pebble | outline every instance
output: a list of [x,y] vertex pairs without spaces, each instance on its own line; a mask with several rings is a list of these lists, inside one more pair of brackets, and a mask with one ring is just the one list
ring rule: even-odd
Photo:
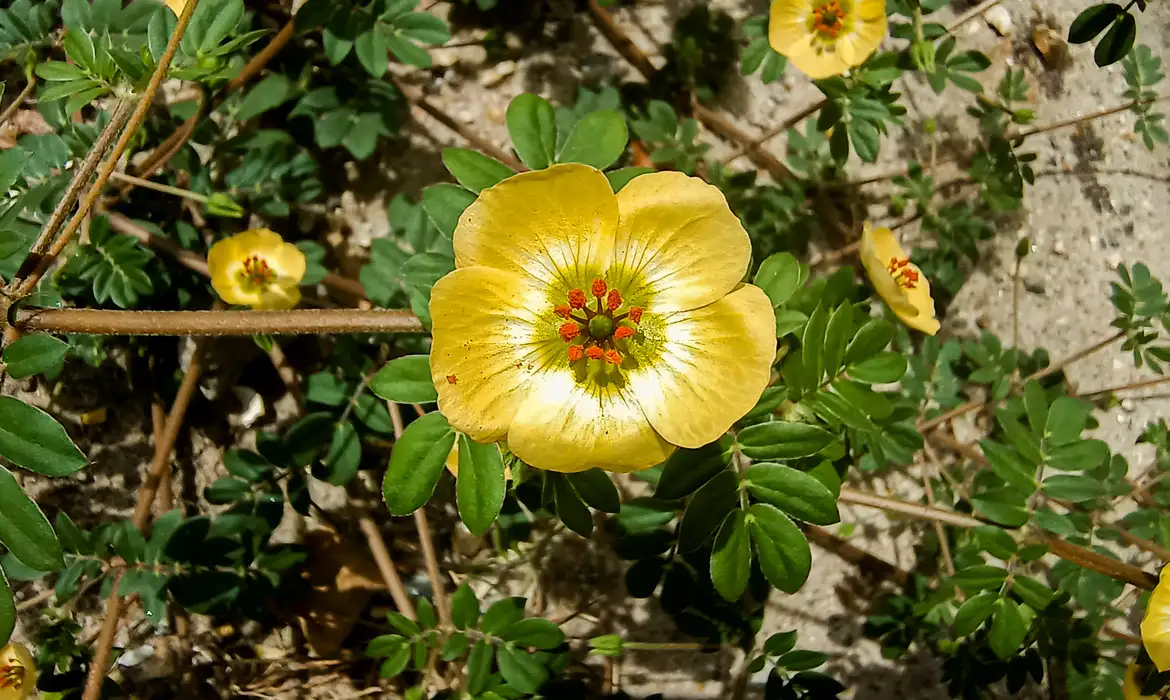
[[1013,33],[1014,29],[1011,17],[1007,9],[1000,4],[986,11],[983,16],[985,21],[1001,36],[1006,37],[1010,37]]
[[480,74],[479,81],[483,86],[491,88],[499,85],[516,71],[517,65],[515,61],[511,60],[505,60],[486,70]]

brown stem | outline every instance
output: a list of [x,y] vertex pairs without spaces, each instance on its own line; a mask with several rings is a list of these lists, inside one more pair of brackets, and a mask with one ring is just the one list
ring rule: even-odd
[[821,527],[813,525],[809,525],[804,528],[809,541],[833,553],[845,561],[882,579],[889,580],[903,588],[911,583],[911,574],[879,557],[861,549]]
[[800,110],[776,126],[740,147],[730,155],[723,159],[723,164],[728,164],[747,154],[751,150],[759,148],[775,137],[793,127],[817,112],[827,103],[827,99],[821,99]]
[[99,636],[94,645],[95,653],[89,664],[82,700],[98,700],[101,694],[101,688],[104,682],[115,636],[119,626],[124,603],[117,592],[125,571],[120,571],[115,575],[111,591],[108,595],[104,611],[104,617]]
[[99,335],[213,336],[266,334],[277,335],[340,334],[357,333],[423,333],[424,329],[417,316],[406,310],[307,309],[281,311],[135,311],[76,309],[23,309],[16,313],[16,328],[21,331]]
[[946,28],[946,34],[952,34],[957,29],[972,20],[983,15],[993,7],[1001,3],[1004,0],[984,0],[986,1],[972,8],[960,16]]
[[971,516],[953,511],[859,491],[842,486],[839,501],[846,503],[850,503],[902,514],[921,519],[929,520],[959,527],[969,528],[980,527],[988,523]]
[[89,214],[100,195],[106,183],[150,107],[153,99],[165,76],[200,0],[188,0],[181,13],[174,29],[145,90],[142,94],[128,123],[73,217],[47,252],[36,264],[32,272],[19,288],[17,296],[24,296],[31,292],[56,257],[60,255],[73,236],[78,226]]
[[809,261],[809,267],[816,267],[834,263],[857,254],[861,246],[861,241],[859,240],[847,245],[819,256]]
[[1135,106],[1142,104],[1150,104],[1170,99],[1170,95],[1161,95],[1148,100],[1142,100],[1132,101],[1083,116],[1070,118],[1046,125],[1025,130],[1016,134],[1014,138],[1024,139],[1028,137],[1093,120],[1128,110]]
[[110,179],[152,190],[206,204],[210,197],[191,191],[175,187],[115,171],[110,174]]
[[516,171],[523,171],[527,169],[519,159],[501,149],[494,144],[482,137],[429,101],[419,91],[400,84],[397,88],[404,94],[411,105],[431,117],[459,135],[476,149],[492,157]]
[[790,169],[768,150],[756,144],[752,138],[720,113],[695,101],[692,106],[695,114],[706,127],[721,137],[739,145],[754,165],[766,171],[774,180],[779,181],[794,179],[794,175]]
[[1156,378],[1093,391],[1080,393],[1076,394],[1080,398],[1091,399],[1119,392],[1146,388],[1159,385],[1170,382],[1170,376],[1165,376]]
[[364,513],[359,519],[359,526],[365,536],[370,550],[394,601],[400,613],[413,620],[417,620],[417,614],[403,581],[394,563],[384,539],[373,518]]
[[608,11],[600,5],[597,0],[589,0],[588,8],[597,28],[619,54],[639,72],[646,80],[650,80],[657,71],[648,57],[613,20]]
[[0,126],[6,123],[16,112],[33,91],[37,83],[35,79],[30,76],[29,82],[22,90],[13,101],[0,115]]
[[251,58],[238,75],[229,82],[226,92],[229,94],[241,88],[259,73],[267,64],[295,35],[295,19],[291,18],[261,51]]

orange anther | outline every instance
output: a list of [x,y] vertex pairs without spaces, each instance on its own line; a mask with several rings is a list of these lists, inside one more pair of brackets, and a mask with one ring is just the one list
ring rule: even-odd
[[622,358],[621,354],[617,351],[612,349],[605,352],[604,355],[606,362],[616,365],[620,365]]
[[570,342],[578,336],[580,332],[580,326],[576,323],[572,321],[562,324],[558,331],[561,338],[566,342]]
[[584,350],[582,346],[578,345],[570,345],[567,349],[568,358],[572,363],[582,359],[584,355]]
[[606,282],[601,279],[596,279],[592,282],[591,291],[594,297],[601,297],[605,296],[608,288]]
[[610,289],[606,302],[606,308],[611,312],[619,308],[623,302],[620,292],[616,289]]
[[627,326],[619,326],[615,331],[613,335],[615,340],[621,340],[629,338],[635,335],[635,330]]
[[604,356],[604,351],[598,346],[594,345],[586,349],[586,354],[589,358],[595,360],[600,359]]
[[554,309],[555,314],[560,317],[567,319],[571,316],[572,309],[567,305],[557,305]]
[[580,289],[570,289],[567,295],[570,306],[574,309],[580,309],[584,307],[587,299],[584,291]]
[[629,310],[628,317],[630,321],[636,324],[640,323],[643,313],[643,307],[634,307]]
[[451,385],[457,384],[457,377],[454,373],[446,376],[446,381]]

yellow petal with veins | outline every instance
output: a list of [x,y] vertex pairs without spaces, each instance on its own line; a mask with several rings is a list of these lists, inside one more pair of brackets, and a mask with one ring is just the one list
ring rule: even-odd
[[743,279],[751,258],[751,240],[718,188],[679,172],[658,172],[633,178],[617,195],[619,220],[616,244],[607,279],[611,285],[622,290],[627,303],[658,313],[689,310],[708,304],[724,296]]
[[771,367],[776,352],[775,317],[771,302],[761,289],[753,285],[744,285],[740,289],[705,307],[668,316],[665,320],[664,338],[658,358],[630,371],[630,381],[634,395],[654,428],[670,443],[689,448],[699,447],[717,439],[754,406],[769,382]]
[[784,55],[789,55],[804,41],[810,36],[809,25],[815,3],[814,0],[775,1],[771,7],[768,25],[770,46],[775,51]]
[[543,170],[521,173],[483,191],[461,216],[453,237],[457,267],[484,266],[509,271],[528,277],[561,298],[571,288],[588,288],[589,283],[602,274],[612,253],[618,218],[617,200],[604,174],[592,167],[578,164],[560,164]]
[[[38,675],[33,657],[23,644],[12,642],[0,649],[0,700],[25,700],[35,695]],[[4,680],[9,680],[10,685],[4,686]]]
[[552,314],[539,315],[538,310],[551,308],[545,293],[517,273],[486,267],[469,267],[455,270],[442,278],[433,287],[430,305],[433,327],[431,358],[432,378],[437,389],[439,408],[453,427],[479,442],[495,442],[504,438],[516,412],[528,393],[533,376],[558,368],[567,373],[564,343],[558,339]]
[[[663,461],[675,449],[654,431],[626,384],[620,380],[609,382],[597,381],[596,377],[583,379],[570,372],[551,372],[534,378],[531,393],[515,416],[508,438],[509,447],[518,458],[537,468],[560,472],[577,472],[596,467],[612,472],[629,472],[648,468]],[[616,373],[601,363],[593,362],[587,371]]]
[[1170,671],[1170,565],[1162,569],[1159,582],[1149,599],[1148,605],[1140,627],[1142,641],[1146,651],[1160,672]]
[[935,335],[941,326],[935,317],[934,303],[930,291],[929,281],[916,265],[910,263],[903,268],[919,275],[912,289],[903,288],[889,271],[890,264],[895,260],[907,260],[908,257],[888,228],[873,228],[867,224],[863,230],[859,256],[868,276],[876,291],[901,321],[908,326],[931,335]]

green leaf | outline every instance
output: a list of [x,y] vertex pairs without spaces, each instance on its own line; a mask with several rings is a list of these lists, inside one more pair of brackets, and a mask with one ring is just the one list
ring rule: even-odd
[[777,308],[775,313],[776,319],[776,336],[780,338],[790,333],[794,333],[802,329],[808,321],[808,317],[803,313],[799,311],[790,309],[781,309]]
[[1103,67],[1121,60],[1132,48],[1135,42],[1137,30],[1136,25],[1136,18],[1131,14],[1126,12],[1116,20],[1099,42],[1094,52],[1094,61],[1098,66]]
[[492,604],[484,614],[480,630],[486,634],[495,635],[508,626],[524,618],[524,607],[526,602],[524,598],[512,597],[499,600]]
[[852,379],[868,384],[897,382],[904,376],[908,365],[906,358],[902,354],[893,352],[882,352],[858,363],[849,365],[847,372]]
[[853,334],[853,309],[851,303],[845,302],[836,308],[829,319],[825,334],[823,354],[823,364],[824,372],[830,377],[836,377],[846,351],[846,347]]
[[655,168],[643,167],[627,167],[605,173],[608,180],[614,193],[618,192],[632,180],[641,175],[656,172]]
[[63,62],[53,61],[47,61],[36,66],[35,72],[37,76],[47,81],[69,81],[85,79],[88,75],[76,65]]
[[529,93],[523,93],[512,100],[507,109],[506,118],[507,126],[515,151],[525,165],[534,170],[544,169],[555,161],[557,135],[555,111],[551,104],[543,98]]
[[408,426],[394,446],[383,486],[384,498],[391,514],[399,516],[408,515],[424,505],[432,494],[457,436],[442,413],[432,412],[416,420]]
[[1090,411],[1088,405],[1083,401],[1069,397],[1062,396],[1056,399],[1050,407],[1045,426],[1044,434],[1049,443],[1055,445],[1062,445],[1078,439],[1085,428]]
[[545,475],[545,479],[553,479],[553,490],[557,515],[568,528],[579,535],[586,538],[591,536],[594,524],[591,514],[564,474],[549,473]]
[[466,691],[473,696],[478,696],[483,690],[490,675],[495,653],[495,646],[480,639],[472,648],[469,654],[466,668],[467,682]]
[[824,369],[825,335],[829,318],[829,313],[823,305],[818,305],[809,317],[801,338],[801,349],[804,372],[810,382],[819,386]]
[[2,358],[9,373],[15,378],[22,378],[42,373],[58,371],[69,349],[69,344],[49,334],[35,334],[22,337],[5,347]]
[[817,479],[804,472],[780,464],[760,463],[748,468],[745,479],[750,493],[757,498],[776,507],[795,518],[821,525],[829,525],[840,521],[836,500],[832,492]]
[[976,511],[994,522],[1011,527],[1020,527],[1028,521],[1029,513],[1027,508],[1025,495],[1014,489],[1008,488],[983,492],[971,499]]
[[8,643],[15,628],[16,618],[16,612],[14,599],[4,570],[0,568],[0,649]]
[[788,593],[794,593],[802,587],[807,579],[811,568],[811,551],[808,542],[798,527],[783,513],[772,505],[762,503],[751,506],[748,515],[749,526],[762,571],[769,582],[778,589]]
[[780,306],[787,302],[797,290],[803,285],[807,275],[807,268],[802,265],[793,254],[786,252],[772,254],[762,262],[754,278],[754,284],[764,291],[774,306]]
[[510,645],[505,645],[498,650],[497,658],[500,674],[509,686],[523,693],[534,694],[538,693],[541,687],[548,679],[548,672],[544,666],[525,650],[516,648]]
[[241,121],[247,121],[285,102],[291,95],[291,82],[286,76],[279,74],[273,74],[268,76],[255,85],[241,101],[237,109],[236,118]]
[[729,465],[731,456],[730,451],[722,440],[697,449],[677,449],[666,461],[655,492],[655,497],[664,500],[676,500],[688,496]]
[[224,2],[214,3],[204,2],[198,8],[196,14],[209,15],[210,21],[206,23],[199,46],[199,52],[205,54],[209,53],[228,37],[239,23],[243,16],[245,11],[243,0],[228,0]]
[[998,591],[986,591],[970,598],[960,606],[954,617],[954,633],[956,637],[965,637],[975,632],[994,612],[999,596]]
[[1082,11],[1073,22],[1070,27],[1067,41],[1072,44],[1082,44],[1091,41],[1123,14],[1122,6],[1112,3],[1102,3],[1090,7]]
[[1053,468],[1066,471],[1081,471],[1095,468],[1110,458],[1110,450],[1107,443],[1096,439],[1077,441],[1065,444],[1050,450],[1046,457],[1046,464]]
[[1019,648],[1027,633],[1028,627],[1018,604],[1010,599],[1002,598],[997,601],[988,641],[992,650],[1001,660],[1006,660],[1012,657]]
[[391,360],[378,372],[370,382],[370,390],[376,395],[385,400],[405,404],[420,403],[431,403],[437,401],[437,391],[431,378],[430,361],[429,355],[410,355]]
[[723,598],[729,601],[738,600],[746,588],[751,568],[751,549],[745,513],[736,508],[724,521],[717,534],[710,558],[710,568],[713,585]]
[[795,459],[814,455],[829,445],[833,440],[833,435],[821,427],[805,423],[777,421],[747,427],[738,434],[738,442],[744,454],[753,459]]
[[1004,568],[988,565],[976,564],[959,570],[950,578],[954,583],[965,589],[980,590],[999,587],[1007,578],[1007,572]]
[[567,477],[574,489],[584,502],[594,509],[606,513],[617,513],[621,510],[620,496],[608,473],[596,467],[585,471],[567,474]]
[[450,39],[451,33],[446,23],[438,17],[424,12],[409,12],[396,18],[393,23],[395,28],[402,34],[421,43],[436,45],[445,43]]
[[386,614],[388,623],[406,637],[414,637],[421,634],[421,629],[418,623],[397,612],[391,611]]
[[603,170],[618,160],[625,150],[628,139],[628,129],[624,118],[620,113],[610,110],[599,110],[583,116],[573,128],[557,156],[557,161],[561,163],[583,163]]
[[87,459],[70,439],[61,425],[49,415],[12,397],[0,396],[0,455],[17,465],[47,476],[67,476],[86,466]]
[[1015,451],[991,440],[982,440],[980,445],[993,472],[1010,485],[1030,493],[1036,489],[1035,468],[1025,463]]
[[845,364],[850,365],[863,361],[872,357],[888,346],[894,335],[894,325],[885,320],[876,318],[869,321],[859,329],[850,342],[846,351]]
[[392,33],[385,36],[386,43],[397,59],[406,64],[420,68],[427,69],[432,66],[432,59],[427,51],[396,33]]
[[1054,475],[1045,479],[1042,486],[1043,491],[1048,497],[1079,503],[1107,495],[1107,485],[1100,480],[1081,475]]
[[23,491],[13,475],[6,469],[0,466],[0,540],[22,563],[39,571],[57,571],[64,567],[64,559],[60,544],[49,522],[40,509]]
[[451,597],[451,613],[452,621],[456,628],[461,630],[473,628],[478,624],[480,613],[479,602],[474,592],[467,583],[462,583]]
[[734,472],[727,470],[719,473],[705,485],[696,491],[688,503],[679,530],[678,551],[684,553],[693,551],[701,547],[714,536],[723,521],[739,503],[739,480]]
[[460,518],[474,535],[480,536],[486,533],[498,517],[506,492],[505,468],[499,446],[494,443],[485,444],[472,441],[468,436],[460,434],[459,439],[459,469],[457,479],[457,501]]
[[382,678],[394,678],[403,672],[409,662],[412,650],[411,644],[402,644],[387,657],[382,663],[379,673]]
[[332,485],[341,486],[348,484],[357,473],[360,467],[361,455],[361,440],[351,422],[345,421],[334,426],[330,447],[323,461],[323,466],[325,470],[325,480]]
[[204,496],[209,503],[216,505],[230,504],[251,497],[251,488],[247,482],[238,479],[225,477],[217,479],[210,487],[205,489]]
[[442,183],[423,188],[422,201],[425,212],[438,230],[449,239],[453,237],[454,232],[460,218],[464,211],[476,198],[475,193],[457,185],[446,183]]
[[1044,388],[1036,381],[1029,381],[1025,387],[1024,394],[1024,401],[1029,424],[1034,434],[1043,436],[1048,416],[1048,406]]
[[1037,611],[1042,611],[1051,603],[1055,596],[1054,592],[1046,586],[1033,578],[1017,574],[1013,578],[1012,589],[1028,606]]
[[372,658],[377,658],[386,657],[392,655],[399,649],[406,646],[406,639],[400,635],[381,635],[371,640],[366,647],[366,655]]
[[442,647],[439,654],[440,660],[447,661],[452,661],[465,655],[468,649],[469,644],[469,640],[467,635],[463,633],[457,633],[449,637]]
[[556,624],[548,620],[540,618],[527,618],[513,623],[498,632],[497,635],[504,640],[523,647],[530,647],[540,649],[551,649],[559,646],[565,642],[565,634]]
[[388,35],[387,31],[376,25],[357,36],[354,45],[354,52],[362,66],[373,78],[380,78],[386,71],[388,67],[387,53],[388,49]]
[[442,159],[445,166],[461,185],[469,190],[478,193],[516,174],[508,166],[490,157],[473,150],[461,148],[445,148],[442,152]]

